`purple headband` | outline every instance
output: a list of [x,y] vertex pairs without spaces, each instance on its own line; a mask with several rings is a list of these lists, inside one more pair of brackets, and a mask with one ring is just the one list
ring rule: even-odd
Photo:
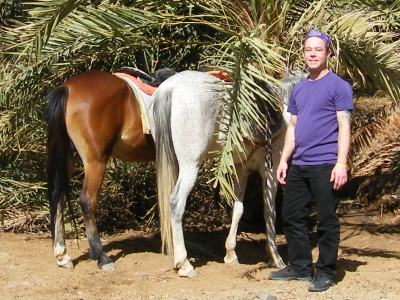
[[330,48],[329,47],[331,43],[331,40],[329,36],[325,33],[315,30],[312,29],[307,32],[305,40],[306,40],[311,37],[317,37],[324,41],[326,48]]

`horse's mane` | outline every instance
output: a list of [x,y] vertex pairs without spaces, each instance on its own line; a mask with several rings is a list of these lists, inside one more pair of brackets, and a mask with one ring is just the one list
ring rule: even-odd
[[291,70],[286,73],[284,77],[281,81],[281,85],[277,92],[279,94],[283,104],[288,105],[289,98],[292,88],[299,82],[307,77],[307,73],[304,72],[299,70],[295,70],[293,71]]
[[284,77],[281,81],[281,83],[278,87],[274,87],[264,82],[258,82],[264,89],[276,94],[279,98],[281,102],[279,104],[280,109],[277,109],[271,105],[264,102],[259,106],[260,111],[265,117],[269,125],[269,129],[272,135],[280,130],[283,122],[282,113],[288,103],[290,94],[293,87],[298,83],[305,78],[307,74],[301,71],[289,71]]

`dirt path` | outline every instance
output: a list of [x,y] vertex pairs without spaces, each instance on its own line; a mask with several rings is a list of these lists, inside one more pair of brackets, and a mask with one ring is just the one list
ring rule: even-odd
[[[74,260],[76,266],[73,271],[57,268],[51,249],[51,241],[48,236],[0,233],[0,299],[242,299],[376,299],[400,299],[400,226],[391,224],[389,216],[384,219],[359,215],[342,218],[342,238],[340,256],[338,266],[338,284],[326,292],[318,294],[307,293],[307,282],[272,282],[267,279],[269,272],[273,270],[265,265],[266,257],[264,250],[265,236],[261,234],[241,234],[238,244],[238,253],[241,265],[233,266],[223,264],[225,232],[186,234],[188,252],[193,259],[199,275],[193,279],[178,278],[171,268],[171,263],[168,257],[159,254],[159,237],[137,232],[131,232],[105,237],[103,241],[107,251],[116,263],[117,271],[109,273],[99,271],[94,261],[87,260],[87,241],[80,241],[81,250],[77,249],[75,241],[68,239],[68,249]],[[286,252],[283,236],[278,238],[282,254]]]

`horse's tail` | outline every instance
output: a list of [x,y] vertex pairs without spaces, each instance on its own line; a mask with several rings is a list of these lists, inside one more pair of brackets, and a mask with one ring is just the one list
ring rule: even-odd
[[178,170],[178,164],[172,140],[171,129],[171,111],[172,85],[167,84],[161,87],[158,91],[155,97],[154,104],[155,136],[156,152],[156,168],[157,176],[158,196],[160,227],[162,246],[162,252],[173,256],[173,246],[171,226],[170,205],[170,198],[177,180]]
[[48,102],[47,109],[48,138],[47,143],[47,147],[48,155],[47,159],[48,167],[48,197],[50,206],[51,224],[51,229],[53,240],[55,236],[55,227],[56,219],[63,216],[57,216],[57,207],[64,204],[69,190],[69,180],[68,171],[72,150],[71,142],[67,132],[65,120],[65,113],[68,96],[68,88],[65,86],[59,86],[51,91],[46,98]]

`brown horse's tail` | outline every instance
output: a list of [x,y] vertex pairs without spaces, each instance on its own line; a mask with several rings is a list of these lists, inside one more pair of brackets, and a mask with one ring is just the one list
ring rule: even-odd
[[[57,219],[63,216],[57,216],[57,209],[59,205],[64,205],[69,189],[69,175],[68,177],[69,162],[72,156],[72,145],[66,129],[65,116],[66,105],[68,97],[68,88],[65,86],[59,86],[50,92],[46,98],[48,102],[47,109],[48,139],[47,145],[48,157],[48,198],[50,203],[51,227],[52,236],[54,240],[55,223]],[[64,211],[62,206],[60,211]]]
[[154,106],[155,133],[156,153],[156,169],[157,175],[158,197],[160,224],[162,247],[162,253],[166,253],[173,256],[173,246],[171,226],[170,205],[170,197],[177,180],[178,169],[178,165],[175,152],[173,145],[171,131],[171,108],[172,86],[165,86],[160,88],[155,97]]

